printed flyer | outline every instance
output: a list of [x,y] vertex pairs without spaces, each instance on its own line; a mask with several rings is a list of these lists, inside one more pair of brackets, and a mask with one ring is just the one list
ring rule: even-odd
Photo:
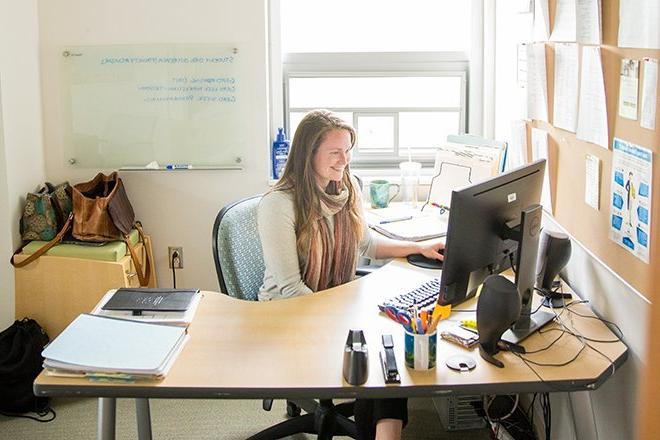
[[642,147],[620,139],[615,138],[613,144],[611,195],[611,216],[610,239],[614,241],[643,261],[648,264],[649,260],[649,246],[651,242],[650,227],[651,223],[652,177],[652,151]]

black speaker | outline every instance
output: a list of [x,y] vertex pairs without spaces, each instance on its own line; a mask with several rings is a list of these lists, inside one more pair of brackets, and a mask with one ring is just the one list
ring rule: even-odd
[[571,255],[571,241],[567,234],[555,231],[549,231],[544,229],[540,240],[536,274],[536,286],[541,292],[536,291],[544,296],[543,304],[548,307],[563,307],[565,298],[571,298],[571,294],[564,294],[553,292],[553,282],[561,270],[565,267],[569,260]]
[[478,301],[476,314],[477,318],[477,328],[479,335],[479,351],[482,358],[503,369],[504,363],[492,357],[499,352],[498,343],[503,333],[513,325],[519,319],[521,308],[521,300],[515,284],[501,275],[491,275],[484,281]]

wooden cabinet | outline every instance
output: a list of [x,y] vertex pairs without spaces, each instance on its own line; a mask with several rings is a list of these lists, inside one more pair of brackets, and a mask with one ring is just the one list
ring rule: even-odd
[[[118,261],[105,261],[44,255],[24,268],[15,268],[15,305],[16,320],[27,316],[37,320],[45,329],[52,340],[77,316],[90,311],[108,290],[121,287],[139,287],[139,281],[130,255],[126,255]],[[141,261],[145,260],[145,252],[152,252],[148,236],[144,244],[140,243],[135,247]],[[156,287],[155,266],[151,272],[149,287]],[[28,256],[16,255],[16,261],[21,261]]]

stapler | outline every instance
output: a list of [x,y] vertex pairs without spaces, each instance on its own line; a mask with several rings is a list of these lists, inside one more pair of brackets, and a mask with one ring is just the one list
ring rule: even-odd
[[383,349],[380,353],[381,366],[382,366],[385,383],[400,383],[400,377],[393,348],[394,347],[392,335],[388,334],[384,334],[382,337]]

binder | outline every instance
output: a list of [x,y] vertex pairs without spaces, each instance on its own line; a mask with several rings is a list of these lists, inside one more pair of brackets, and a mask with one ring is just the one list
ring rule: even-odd
[[[155,323],[182,326],[188,326],[193,320],[202,295],[198,289],[112,289],[107,292],[91,312],[94,315],[113,317]],[[187,306],[182,307],[180,302],[178,307],[172,307],[160,300],[158,306],[163,305],[165,309],[149,306],[145,307],[143,302],[156,302],[160,297],[168,295],[168,292],[177,293],[181,292],[185,293]],[[118,298],[122,301],[117,307],[106,307],[117,294],[121,294]],[[128,304],[123,304],[126,295],[135,297],[132,304],[128,299]],[[140,313],[135,313],[134,310],[140,310]]]
[[43,350],[44,367],[56,371],[93,374],[103,373],[108,374],[122,374],[153,378],[160,378],[166,375],[187,340],[186,328],[85,314],[77,317],[64,331]]
[[126,311],[130,311],[138,315],[142,312],[147,311],[180,312],[185,312],[188,308],[193,300],[194,296],[199,293],[199,289],[169,289],[147,288],[119,288],[114,293],[102,307],[103,310]]

